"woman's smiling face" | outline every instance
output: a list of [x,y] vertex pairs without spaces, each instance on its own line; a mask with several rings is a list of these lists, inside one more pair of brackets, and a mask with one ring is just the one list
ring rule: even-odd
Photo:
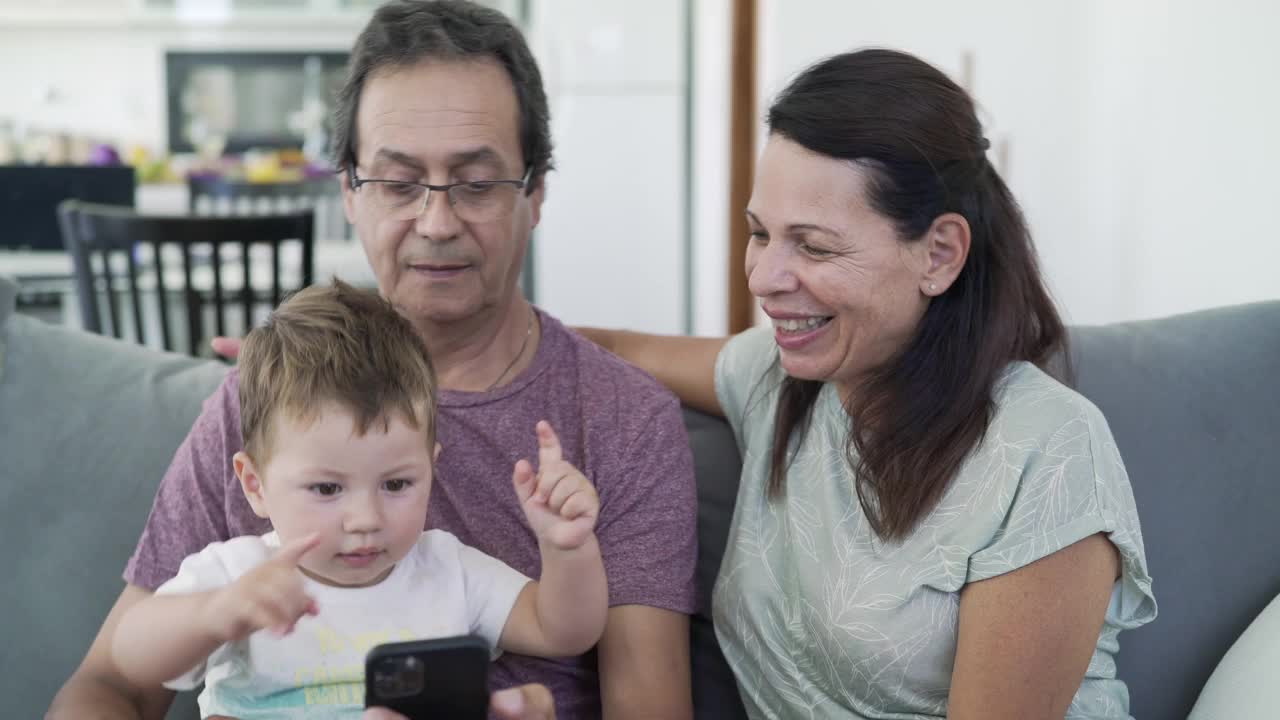
[[747,214],[751,236],[745,261],[749,287],[773,322],[783,369],[794,378],[835,382],[846,391],[861,375],[897,354],[911,340],[930,299],[920,289],[929,264],[927,243],[901,240],[893,223],[868,205],[866,189],[870,174],[866,166],[817,154],[778,134],[771,135],[761,157]]

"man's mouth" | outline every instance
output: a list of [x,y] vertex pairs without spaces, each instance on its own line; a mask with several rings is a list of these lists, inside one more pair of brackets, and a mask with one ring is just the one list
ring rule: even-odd
[[420,272],[436,274],[441,274],[454,273],[466,269],[471,266],[466,263],[449,263],[440,262],[436,263],[410,263],[409,267],[414,270]]

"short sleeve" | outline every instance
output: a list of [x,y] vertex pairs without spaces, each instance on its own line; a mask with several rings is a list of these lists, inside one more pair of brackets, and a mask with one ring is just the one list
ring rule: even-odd
[[458,542],[458,558],[462,572],[470,631],[482,637],[497,656],[498,642],[519,594],[531,579],[501,561],[478,550]]
[[[236,539],[228,543],[213,542],[203,550],[187,557],[182,561],[176,575],[156,589],[155,595],[182,594],[211,591],[228,585],[250,568],[266,559],[271,552],[259,537],[245,537]],[[196,667],[163,685],[171,690],[191,690],[202,684],[208,665],[216,662],[216,658],[227,650],[228,645],[223,645]]]
[[214,393],[205,402],[200,415],[180,447],[161,481],[143,533],[124,573],[126,582],[145,588],[155,588],[175,574],[183,558],[212,543],[228,539],[242,529],[228,527],[228,503],[244,502],[242,497],[229,497],[230,480],[233,476],[232,457],[240,448],[238,374],[233,370]]
[[[968,581],[979,581],[1014,571],[1092,535],[1104,532],[1118,551],[1121,559],[1121,577],[1108,612],[1108,622],[1122,629],[1131,629],[1155,619],[1156,609],[1137,510],[1128,476],[1107,424],[1097,408],[1075,394],[1060,403],[1027,404],[1041,415],[1035,422],[1052,419],[1045,433],[1003,446],[1005,438],[1017,437],[1008,418],[987,432],[995,437],[987,451],[1007,460],[1021,456],[1021,472],[1009,473],[1013,481],[998,491],[1011,497],[1007,503],[996,504],[1005,513],[990,542],[970,555]],[[1067,409],[1060,422],[1051,407],[1064,404]]]
[[778,363],[778,349],[772,333],[768,327],[757,327],[746,330],[731,338],[719,352],[715,367],[715,391],[722,410],[734,431],[740,449],[744,447],[748,416],[762,402],[771,397],[782,379],[783,373]]

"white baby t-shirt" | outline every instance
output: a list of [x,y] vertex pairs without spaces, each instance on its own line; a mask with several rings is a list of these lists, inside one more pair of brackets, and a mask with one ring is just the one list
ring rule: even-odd
[[[320,614],[302,618],[290,635],[281,638],[262,630],[243,640],[221,646],[200,666],[166,684],[170,689],[189,690],[205,682],[199,701],[201,716],[225,715],[246,720],[263,717],[308,719],[358,717],[364,702],[364,662],[367,652],[379,643],[477,634],[494,649],[519,593],[530,580],[501,561],[465,545],[449,532],[434,530],[424,532],[417,544],[379,585],[361,588],[338,588],[305,578],[306,589],[316,601]],[[211,591],[229,584],[270,557],[281,545],[275,532],[260,536],[245,536],[212,544],[182,562],[178,575],[158,588],[157,595]]]

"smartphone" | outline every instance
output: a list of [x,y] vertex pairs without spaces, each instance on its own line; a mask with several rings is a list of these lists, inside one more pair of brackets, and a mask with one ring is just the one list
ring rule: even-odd
[[490,660],[490,651],[485,641],[478,636],[468,635],[429,640],[381,644],[371,649],[366,658],[365,677],[365,707],[384,707],[397,712],[412,720],[486,720],[489,706],[487,673]]

